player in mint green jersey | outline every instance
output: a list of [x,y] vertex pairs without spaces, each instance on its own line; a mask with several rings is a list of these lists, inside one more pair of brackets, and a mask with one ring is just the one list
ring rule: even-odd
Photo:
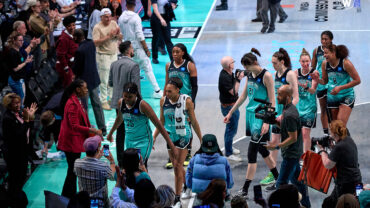
[[298,69],[295,72],[297,76],[298,80],[299,101],[297,107],[299,113],[302,130],[303,148],[304,152],[305,152],[311,149],[311,138],[310,136],[311,128],[315,128],[316,124],[317,105],[316,102],[316,94],[317,82],[312,79],[311,75],[316,69],[310,67],[311,59],[309,53],[303,48],[299,61],[302,67]]
[[[323,48],[333,44],[332,41],[334,37],[333,38],[333,33],[330,31],[323,31],[321,34],[321,45],[314,49],[312,57],[311,66],[318,71],[321,79],[322,75],[322,68],[321,70],[322,62],[325,60]],[[328,115],[327,110],[328,112],[327,105],[327,85],[324,85],[318,84],[317,89],[317,97],[319,100],[321,114],[320,116],[324,134],[328,135],[329,134],[328,129]]]
[[272,103],[272,107],[275,107],[274,82],[271,73],[261,67],[258,62],[255,54],[260,55],[259,51],[253,47],[250,52],[244,55],[241,60],[242,65],[247,70],[246,83],[244,89],[241,95],[238,99],[233,107],[225,117],[223,122],[228,123],[232,115],[245,101],[247,97],[249,97],[249,101],[246,107],[246,135],[251,137],[248,148],[248,165],[246,175],[246,179],[240,193],[244,197],[248,197],[248,190],[256,172],[257,166],[257,154],[260,153],[273,176],[271,181],[269,181],[270,184],[275,182],[279,175],[274,161],[270,153],[265,146],[269,140],[270,137],[269,130],[270,125],[255,117],[255,109],[261,104],[253,100],[255,97]]
[[342,120],[346,125],[348,120],[354,106],[355,98],[354,86],[355,86],[361,83],[360,77],[357,71],[350,60],[347,59],[349,52],[346,46],[342,45],[335,46],[334,44],[324,48],[324,55],[325,59],[322,64],[322,76],[321,80],[317,72],[313,74],[313,78],[317,80],[321,84],[328,84],[328,89],[327,104],[330,111],[331,116],[331,120]]
[[[123,98],[119,99],[119,104],[121,113],[118,114],[112,128],[107,136],[107,140],[111,142],[114,140],[112,136],[114,132],[124,120],[125,130],[125,136],[124,149],[133,148],[141,150],[141,155],[145,163],[145,165],[149,157],[153,146],[153,141],[152,132],[149,123],[149,119],[157,127],[163,136],[170,148],[177,153],[177,151],[168,134],[164,127],[157,117],[150,105],[142,99],[138,91],[138,86],[134,83],[125,83],[123,91]],[[119,148],[124,148],[122,147],[116,147]]]

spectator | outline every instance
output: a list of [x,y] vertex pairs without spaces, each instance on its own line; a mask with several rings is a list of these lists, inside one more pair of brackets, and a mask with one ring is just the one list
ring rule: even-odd
[[[21,48],[20,49],[23,59],[27,59],[27,57],[29,54],[33,54],[38,51],[36,50],[35,50],[41,42],[40,38],[38,38],[36,39],[35,37],[31,39],[31,37],[27,34],[27,30],[25,22],[18,20],[19,21],[15,21],[13,25],[13,30],[18,32],[19,33],[23,36],[23,44]],[[31,76],[32,68],[32,62],[26,64],[25,68],[27,73],[27,79],[30,74]]]
[[70,199],[68,204],[67,207],[68,208],[90,208],[91,206],[91,201],[88,192],[84,191],[81,191],[78,193]]
[[65,90],[62,97],[60,106],[64,106],[63,114],[63,118],[60,132],[58,140],[58,148],[65,152],[68,165],[68,169],[67,174],[63,188],[62,195],[66,197],[71,198],[76,192],[76,182],[77,178],[73,171],[74,169],[74,163],[76,159],[80,158],[81,152],[85,151],[83,147],[84,140],[89,137],[89,134],[96,134],[102,136],[102,131],[91,127],[87,113],[84,109],[82,105],[80,100],[88,94],[87,84],[83,81],[78,79],[72,82]]
[[88,192],[91,199],[98,199],[99,203],[99,207],[104,206],[102,207],[109,208],[108,188],[107,179],[114,180],[115,164],[113,157],[109,151],[109,156],[104,156],[109,160],[110,164],[100,160],[103,155],[103,151],[104,150],[100,149],[101,145],[101,138],[98,134],[96,136],[88,138],[84,141],[83,147],[86,152],[86,157],[82,159],[78,159],[75,161],[74,170],[78,178],[79,190]]
[[291,208],[300,208],[302,207],[299,202],[300,201],[302,197],[295,185],[289,184],[285,184],[287,185],[281,185],[277,190],[272,193],[271,194],[268,200],[268,203],[269,207]]
[[77,79],[81,79],[85,81],[87,85],[89,92],[89,96],[81,100],[86,110],[88,105],[88,97],[89,97],[93,110],[95,118],[98,128],[102,130],[103,137],[106,135],[106,130],[105,119],[101,103],[99,98],[99,94],[98,89],[100,82],[100,80],[97,68],[96,57],[96,49],[93,41],[85,39],[85,35],[82,29],[77,29],[74,33],[74,38],[77,44],[79,44],[78,48],[75,53],[75,57],[74,64],[72,68],[73,72]]
[[[123,91],[123,87],[126,83],[130,82],[135,83],[138,87],[138,92],[141,93],[140,82],[140,70],[138,64],[132,60],[133,53],[133,49],[130,41],[125,41],[119,45],[119,51],[124,56],[120,59],[112,63],[109,76],[109,84],[113,89],[112,99],[111,106],[112,108],[116,109],[116,116],[122,113],[120,111],[120,107],[118,104],[119,99],[122,97]],[[116,139],[116,146],[121,148],[117,148],[117,159],[121,168],[121,159],[123,156],[125,136],[125,132],[124,121],[122,124],[117,128]]]
[[170,186],[166,185],[161,185],[157,187],[156,192],[156,202],[153,207],[156,208],[169,208],[173,206],[175,199],[175,195],[174,191]]
[[94,26],[93,33],[93,41],[96,46],[97,50],[97,62],[98,70],[101,82],[100,87],[100,99],[104,110],[111,110],[111,109],[107,101],[108,97],[110,102],[112,98],[112,88],[108,84],[110,66],[117,58],[117,41],[119,41],[123,38],[119,28],[116,22],[111,20],[111,11],[107,8],[102,9],[100,14],[101,18],[100,22]]
[[358,161],[358,154],[357,147],[351,136],[347,133],[348,131],[343,121],[339,120],[335,120],[331,122],[330,129],[331,137],[335,139],[336,144],[331,151],[329,155],[319,143],[317,146],[320,149],[319,153],[321,156],[324,166],[328,169],[337,168],[337,177],[335,181],[335,186],[333,191],[331,195],[324,200],[323,205],[328,208],[335,207],[339,197],[344,194],[348,193],[351,194],[355,194],[356,190],[355,188],[357,184],[361,183],[362,179]]
[[[119,17],[121,16],[122,12],[121,0],[110,0],[109,10],[110,9],[112,13],[112,19],[116,21],[117,22]],[[127,6],[127,1],[126,4]]]
[[10,71],[10,75],[8,79],[8,83],[11,88],[13,92],[20,96],[21,100],[21,106],[23,106],[26,91],[25,84],[25,80],[27,76],[26,69],[27,64],[33,61],[33,57],[28,55],[25,60],[22,56],[20,49],[23,44],[23,36],[15,31],[13,31],[9,37],[7,43],[9,48],[8,55],[7,63],[9,71]]
[[95,0],[94,9],[92,13],[90,15],[88,25],[88,34],[87,39],[93,40],[93,30],[96,24],[98,24],[101,20],[101,13],[100,11],[108,6],[108,0]]
[[159,38],[163,39],[166,45],[167,51],[170,59],[173,60],[172,53],[173,44],[171,40],[171,27],[170,20],[164,17],[165,12],[164,5],[169,4],[173,7],[171,8],[176,8],[176,4],[175,3],[171,3],[167,0],[151,0],[152,5],[154,14],[151,17],[150,23],[153,35],[152,44],[152,61],[155,65],[159,63],[158,58],[158,40]]
[[369,208],[370,206],[370,192],[369,190],[365,190],[361,192],[358,198],[359,200],[359,201],[361,208]]
[[41,45],[42,56],[37,59],[36,65],[39,66],[39,61],[40,63],[42,59],[46,57],[46,52],[48,48],[49,50],[50,44],[50,38],[49,34],[52,33],[52,28],[50,24],[40,15],[41,13],[41,6],[39,1],[37,0],[28,0],[27,4],[31,13],[29,20],[30,27],[33,34],[37,38],[43,36],[41,35],[45,35],[45,40]]
[[63,88],[67,87],[73,80],[74,76],[72,68],[74,61],[75,52],[78,48],[78,44],[74,42],[73,35],[75,30],[75,26],[76,18],[73,16],[69,16],[63,19],[63,24],[66,29],[62,31],[62,32],[57,42],[56,46],[56,50],[57,60],[55,68],[59,75],[59,77],[62,83]]
[[139,64],[140,69],[144,70],[145,74],[150,82],[154,91],[153,96],[155,98],[161,98],[163,94],[159,87],[156,79],[153,73],[152,65],[151,65],[149,57],[150,57],[150,52],[146,43],[144,35],[142,28],[141,20],[139,16],[135,11],[136,0],[130,0],[126,2],[127,10],[123,12],[119,19],[118,23],[125,39],[131,41],[135,56],[132,57],[135,62]]
[[222,179],[213,179],[209,184],[206,190],[197,195],[197,199],[199,199],[194,202],[193,206],[205,205],[209,205],[212,208],[223,208],[225,204],[226,195],[227,193],[227,189],[225,181]]
[[302,195],[301,204],[307,208],[311,207],[308,194],[307,186],[302,183],[297,181],[299,175],[301,171],[300,169],[299,160],[303,152],[303,145],[300,122],[298,110],[292,102],[293,98],[293,88],[289,85],[282,85],[278,90],[278,94],[277,99],[279,104],[284,104],[282,115],[276,119],[277,124],[280,128],[281,132],[281,142],[276,145],[270,143],[265,147],[270,150],[281,148],[281,152],[283,159],[280,169],[280,173],[278,178],[275,184],[266,188],[266,190],[274,190],[280,186],[288,183],[289,181],[295,185],[296,185],[299,191]]
[[76,9],[75,8],[77,5],[74,4],[69,6],[65,6],[61,7],[57,2],[57,0],[49,0],[50,10],[57,11],[59,16],[62,18],[72,15],[76,13]]
[[248,208],[248,205],[245,199],[246,198],[241,197],[243,196],[237,195],[235,196],[231,199],[231,208]]
[[[127,187],[126,182],[125,171],[120,171],[119,167],[116,166],[116,170],[117,176],[116,184],[112,191],[110,198],[110,206],[113,208],[137,208],[137,207],[134,200],[134,190],[131,188]],[[120,195],[120,193],[121,189],[124,195],[126,200],[121,200]]]
[[[217,141],[216,136],[212,134],[207,134],[203,136],[202,141],[201,147],[191,160],[188,166],[186,173],[186,183],[187,187],[191,189],[195,193],[199,193],[205,191],[207,187],[212,180],[217,178],[225,180],[227,185],[227,189],[231,189],[234,184],[231,168],[226,158],[222,156],[222,153],[219,148]],[[181,198],[190,198],[191,196],[188,190]]]
[[336,207],[337,208],[360,208],[360,206],[359,202],[356,197],[352,194],[344,194],[340,197],[339,198]]
[[29,137],[28,133],[33,125],[34,115],[37,109],[37,105],[33,103],[30,108],[25,108],[21,114],[21,97],[13,93],[9,93],[3,99],[3,105],[6,109],[3,115],[3,120],[2,124],[4,147],[4,158],[7,164],[8,176],[8,191],[11,207],[25,207],[28,203],[27,197],[25,193],[22,189],[27,177],[28,154],[27,153]]
[[150,181],[150,176],[148,175],[143,161],[142,160],[141,153],[139,158],[138,154],[139,154],[137,150],[138,149],[130,148],[124,151],[123,159],[122,163],[122,167],[125,173],[126,178],[125,182],[127,182],[125,184],[132,189],[134,188],[136,183],[140,180],[144,178],[149,179]]

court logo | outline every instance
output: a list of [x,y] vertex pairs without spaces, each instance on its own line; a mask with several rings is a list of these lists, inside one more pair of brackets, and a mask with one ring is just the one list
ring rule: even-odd
[[315,21],[319,22],[323,22],[328,21],[328,0],[318,0],[316,1],[315,14]]

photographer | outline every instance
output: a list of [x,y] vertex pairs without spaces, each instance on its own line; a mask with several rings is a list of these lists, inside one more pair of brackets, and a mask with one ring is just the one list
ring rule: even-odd
[[[220,93],[219,97],[221,104],[221,109],[223,116],[226,116],[235,104],[239,97],[238,94],[241,79],[245,76],[241,71],[236,71],[234,76],[233,70],[235,62],[232,57],[228,56],[224,56],[221,60],[222,69],[219,76],[218,88]],[[240,151],[232,147],[233,139],[237,132],[240,113],[237,108],[234,113],[231,115],[230,122],[226,124],[226,127],[224,135],[225,156],[230,160],[240,162],[241,158],[235,155],[240,154]]]
[[355,194],[355,188],[357,184],[361,183],[361,179],[362,180],[358,162],[358,154],[357,147],[355,143],[351,137],[347,133],[347,129],[343,121],[339,120],[335,120],[331,122],[330,129],[331,135],[336,142],[331,151],[329,155],[318,142],[317,144],[318,148],[320,149],[319,154],[321,155],[324,166],[328,169],[337,168],[337,177],[335,181],[335,186],[333,191],[331,195],[325,199],[323,203],[323,207],[335,207],[338,199],[341,195],[348,193]]
[[310,202],[309,200],[307,186],[302,183],[297,181],[299,175],[301,170],[300,169],[299,160],[303,152],[303,145],[299,115],[298,110],[292,102],[293,94],[293,89],[288,85],[282,85],[278,90],[278,98],[277,96],[278,103],[284,105],[283,111],[281,116],[276,119],[277,124],[280,128],[281,132],[281,141],[278,145],[270,144],[266,145],[266,148],[270,150],[275,149],[281,148],[281,151],[283,159],[280,169],[280,174],[275,185],[266,188],[266,190],[274,190],[280,186],[284,184],[288,184],[289,181],[295,185],[296,185],[299,191],[302,195],[302,199],[301,201],[302,205],[308,208],[310,207]]

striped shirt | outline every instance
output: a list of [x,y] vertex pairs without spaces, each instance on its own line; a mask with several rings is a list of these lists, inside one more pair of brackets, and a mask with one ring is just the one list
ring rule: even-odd
[[109,204],[107,184],[107,179],[114,180],[114,175],[110,167],[109,163],[102,161],[98,159],[89,157],[84,157],[86,158],[76,160],[74,166],[74,171],[78,178],[79,191],[87,191],[91,198],[98,198],[103,199],[106,208]]

